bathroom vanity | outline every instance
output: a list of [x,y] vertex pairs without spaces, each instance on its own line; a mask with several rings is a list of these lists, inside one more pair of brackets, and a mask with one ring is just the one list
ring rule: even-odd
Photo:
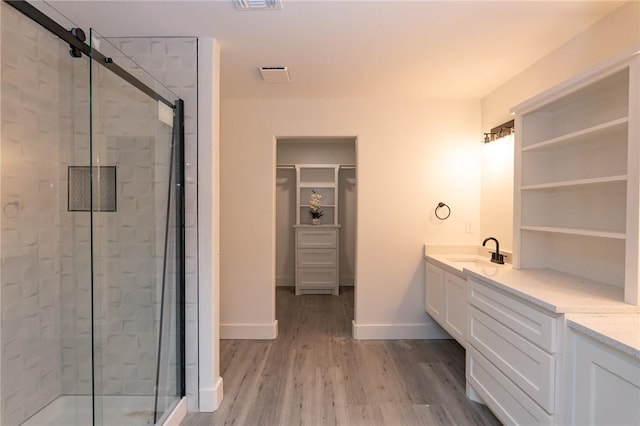
[[[426,262],[425,305],[427,313],[466,348],[466,387],[469,398],[485,403],[504,424],[593,424],[640,425],[640,210],[640,52],[636,49],[536,96],[511,109],[515,117],[514,242],[513,265],[496,265],[486,253],[483,260],[464,258],[481,255],[480,248],[425,247]],[[453,327],[448,309],[455,314],[466,311],[464,331],[458,318]],[[467,288],[464,297],[453,288]],[[458,277],[456,287],[446,278]]]
[[[446,306],[457,306],[456,311],[464,310],[466,314],[462,337],[450,332],[466,349],[467,394],[472,399],[486,404],[500,420],[507,424],[581,424],[585,418],[602,419],[603,413],[616,412],[627,424],[639,424],[640,415],[638,404],[621,406],[629,398],[598,399],[597,412],[582,409],[592,405],[589,401],[605,392],[623,391],[631,398],[640,398],[640,307],[624,303],[623,289],[548,269],[532,270],[515,270],[509,265],[491,264],[489,255],[472,254],[466,246],[458,250],[450,247],[442,254],[435,254],[426,247],[425,306],[428,313],[435,312],[430,296],[448,301],[443,304],[437,303],[434,318],[446,331],[452,330]],[[442,276],[452,276],[462,281],[465,290],[464,295],[450,291],[448,300],[432,288],[440,286]],[[607,322],[618,321],[618,326],[601,326]],[[589,375],[581,374],[586,368],[596,372]],[[613,374],[607,365],[617,366]]]

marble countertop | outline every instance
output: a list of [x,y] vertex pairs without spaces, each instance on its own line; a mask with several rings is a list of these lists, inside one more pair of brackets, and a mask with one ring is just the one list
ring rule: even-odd
[[[460,246],[459,250],[452,246],[424,247],[427,261],[461,277],[479,280],[520,298],[536,306],[553,314],[566,314],[567,324],[571,327],[635,357],[640,359],[640,306],[624,303],[624,290],[619,287],[548,269],[515,269],[509,264],[497,265],[490,262],[490,255],[481,248],[470,246]],[[505,260],[510,263],[510,255]]]
[[481,280],[515,296],[519,297],[540,308],[555,314],[568,313],[640,313],[640,307],[624,303],[624,292],[622,288],[560,272],[548,269],[513,269],[510,264],[498,265],[491,263],[489,257],[478,254],[474,255],[469,253],[455,254],[450,253],[442,254],[429,253],[427,249],[426,254],[427,260],[437,264],[453,273],[461,273],[465,276]]
[[639,360],[640,360],[640,314],[567,314],[566,318],[568,326],[605,344],[615,348]]

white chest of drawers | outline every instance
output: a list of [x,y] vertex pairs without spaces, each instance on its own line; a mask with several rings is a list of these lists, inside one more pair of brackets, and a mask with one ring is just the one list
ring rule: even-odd
[[300,225],[295,227],[296,265],[296,294],[332,294],[337,295],[339,291],[338,255],[339,239],[339,226],[329,225]]

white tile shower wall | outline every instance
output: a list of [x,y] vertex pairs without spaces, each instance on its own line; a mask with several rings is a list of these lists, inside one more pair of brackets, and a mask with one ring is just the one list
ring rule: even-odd
[[58,40],[2,2],[2,68],[1,72],[2,96],[1,109],[2,131],[2,160],[0,176],[2,181],[0,230],[2,234],[1,260],[2,278],[1,288],[2,354],[2,386],[0,423],[8,425],[19,424],[58,396],[61,388],[60,295],[60,220],[58,163],[59,125],[58,108],[59,77],[65,65],[57,56]]
[[185,166],[186,240],[186,355],[186,389],[189,411],[196,411],[198,407],[198,366],[197,349],[198,341],[197,306],[197,178],[197,38],[111,38],[110,41],[166,86],[183,99],[185,104]]
[[[100,395],[154,395],[157,343],[159,288],[161,284],[164,223],[169,156],[170,129],[156,120],[157,106],[155,102],[100,66],[94,66],[93,97],[93,124],[94,134],[92,150],[94,165],[116,166],[118,171],[117,184],[118,204],[116,212],[96,212],[93,216],[94,234],[94,347],[96,356],[95,389]],[[72,334],[63,334],[66,349],[78,356],[63,359],[64,393],[91,393],[91,366],[83,364],[85,352],[91,345],[84,345],[92,321],[82,322],[92,304],[83,298],[76,298],[70,303],[75,310],[68,310],[70,331],[74,329],[82,335],[82,341]],[[89,212],[65,212],[64,216],[69,219],[69,235],[77,235],[70,243],[68,264],[73,271],[68,287],[69,292],[89,290],[90,280],[77,281],[77,270],[85,265],[83,256],[75,251],[89,243],[84,233],[73,234],[89,224]],[[75,143],[70,155],[73,165],[88,165],[87,137],[81,124],[77,129]],[[76,102],[81,105],[85,94],[81,87],[75,87]]]

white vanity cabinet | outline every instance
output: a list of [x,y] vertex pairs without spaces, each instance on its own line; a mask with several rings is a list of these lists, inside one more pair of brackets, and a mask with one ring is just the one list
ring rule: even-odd
[[456,340],[463,346],[465,346],[466,312],[467,312],[466,291],[466,280],[459,276],[453,274],[427,261],[425,268],[425,311],[452,336]]
[[557,407],[557,366],[559,362],[560,336],[560,322],[557,317],[539,310],[525,301],[503,292],[479,279],[467,277],[467,299],[469,306],[467,329],[466,363],[467,389],[472,400],[474,391],[504,424],[554,424]]
[[594,338],[582,329],[569,326],[568,333],[567,363],[569,367],[567,388],[568,392],[565,424],[580,425],[640,425],[640,358],[636,357]]
[[296,257],[295,255],[296,270],[295,285],[296,295],[305,294],[339,294],[338,263],[338,249],[339,227],[331,225],[316,226],[312,225],[297,225],[295,231]]

